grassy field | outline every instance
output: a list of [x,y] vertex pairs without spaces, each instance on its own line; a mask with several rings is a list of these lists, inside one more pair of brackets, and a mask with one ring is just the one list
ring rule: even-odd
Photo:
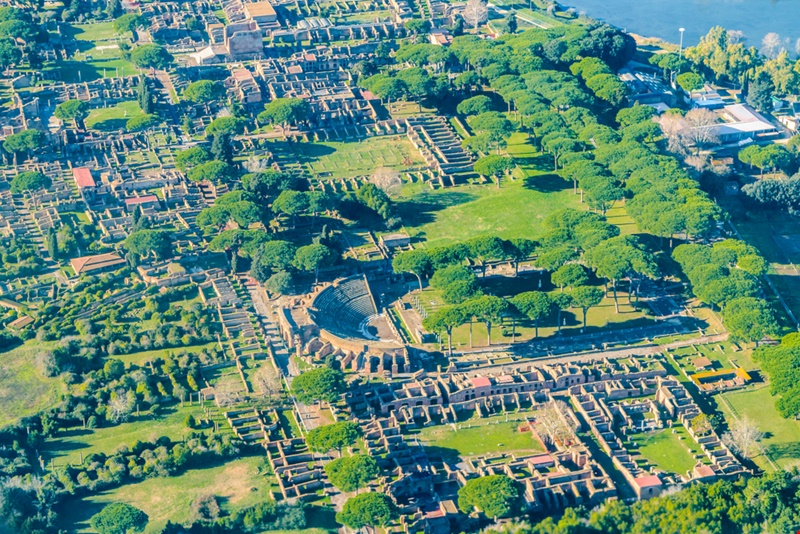
[[126,122],[130,119],[144,114],[136,101],[123,102],[111,107],[93,109],[85,122],[87,128],[103,131],[121,130],[125,128]]
[[[68,463],[79,464],[81,453],[84,457],[93,453],[111,453],[123,445],[132,446],[136,441],[150,441],[162,436],[166,436],[173,440],[179,440],[191,431],[185,425],[185,420],[190,414],[199,419],[205,417],[202,408],[198,405],[186,405],[182,408],[178,405],[162,408],[162,414],[155,417],[143,411],[138,418],[134,415],[126,422],[115,426],[93,429],[75,428],[59,432],[55,439],[48,440],[42,448],[42,455],[48,464],[52,460],[55,466],[62,466]],[[220,416],[220,428],[224,430],[229,428]]]
[[115,33],[112,22],[68,26],[64,33],[75,38],[78,44],[78,51],[70,60],[57,62],[54,66],[45,70],[58,70],[62,81],[69,83],[94,80],[103,77],[130,76],[138,73],[138,69],[129,61],[122,59],[122,54],[118,44],[121,37]]
[[13,350],[0,354],[0,426],[9,424],[22,417],[30,415],[56,404],[60,395],[66,391],[66,387],[60,379],[44,377],[35,367],[34,362],[37,353],[46,348],[43,344],[35,341],[31,341]]
[[774,469],[770,461],[782,468],[800,467],[800,422],[781,418],[775,407],[775,398],[770,395],[769,390],[765,385],[757,389],[726,393],[716,396],[717,404],[729,423],[738,418],[746,417],[757,425],[760,430],[766,434],[762,442],[765,453],[754,458],[755,463],[763,469],[768,470]]
[[164,358],[169,354],[177,354],[183,352],[198,352],[206,348],[214,350],[219,346],[217,342],[211,342],[204,344],[185,346],[169,349],[161,349],[137,352],[123,355],[114,355],[113,358],[118,359],[127,364],[135,364],[140,366],[144,365],[148,362],[160,358]]
[[[684,474],[694,466],[696,461],[693,457],[693,453],[699,453],[699,447],[683,427],[674,427],[675,433],[669,428],[651,432],[629,435],[630,439],[638,445],[638,452],[654,465],[662,470],[679,474]],[[689,451],[693,445],[694,452]]]
[[571,184],[551,173],[551,162],[549,156],[542,156],[527,142],[523,134],[514,134],[509,143],[508,152],[516,158],[521,167],[515,180],[504,179],[499,189],[493,184],[471,185],[432,190],[426,184],[410,184],[405,187],[398,206],[406,223],[404,230],[417,240],[425,240],[424,246],[443,245],[483,235],[498,235],[506,239],[519,237],[534,238],[543,234],[542,222],[550,213],[566,207],[587,209],[579,204],[579,197],[573,194]]
[[[537,452],[542,450],[541,445],[535,441],[529,432],[517,432],[518,422],[505,422],[505,416],[485,419],[474,419],[464,423],[460,423],[461,429],[455,430],[449,425],[432,426],[424,428],[415,436],[427,447],[435,447],[443,454],[466,456],[480,455],[490,453],[506,453],[517,451]],[[470,424],[472,428],[465,428]]]
[[310,174],[326,179],[350,178],[357,176],[368,176],[379,167],[388,167],[398,171],[423,164],[421,157],[405,136],[386,136],[346,142],[290,143],[282,141],[274,141],[271,146],[277,158],[287,163],[299,163],[305,166]]
[[75,40],[93,42],[115,40],[119,37],[113,26],[113,22],[96,22],[87,24],[77,24],[67,25],[65,32],[68,36],[75,38]]
[[145,533],[158,533],[168,520],[183,523],[189,520],[190,504],[198,496],[212,494],[216,496],[227,513],[271,499],[271,477],[264,475],[265,458],[260,455],[237,459],[221,465],[186,472],[176,477],[148,479],[138,483],[127,485],[67,504],[64,525],[81,532],[93,532],[88,523],[89,518],[106,505],[115,502],[125,502],[142,510],[150,517]]

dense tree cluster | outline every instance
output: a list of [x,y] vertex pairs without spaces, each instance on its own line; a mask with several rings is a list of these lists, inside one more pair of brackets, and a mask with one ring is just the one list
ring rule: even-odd
[[458,508],[465,513],[470,513],[477,508],[488,518],[495,519],[512,515],[519,511],[519,488],[514,480],[505,475],[491,475],[470,479],[458,492]]
[[[213,340],[220,327],[213,315],[204,313],[204,306],[198,302],[184,308],[171,303],[196,295],[197,288],[190,286],[172,288],[163,294],[147,289],[142,298],[129,299],[124,302],[101,304],[103,294],[124,278],[124,271],[116,275],[107,275],[99,279],[82,281],[61,305],[49,305],[40,310],[38,338],[49,341],[75,335],[92,336],[87,345],[82,342],[81,349],[91,346],[109,355],[124,354],[141,350],[149,350],[192,345]],[[91,319],[82,319],[88,306],[93,311]],[[141,320],[151,321],[153,328],[141,328]],[[141,286],[134,286],[134,290],[142,290]]]
[[39,273],[44,269],[45,263],[34,244],[22,237],[4,236],[0,238],[0,281],[23,278]]
[[207,435],[203,433],[192,433],[182,442],[174,442],[164,436],[153,442],[137,442],[129,448],[123,446],[111,455],[96,453],[89,456],[80,467],[69,467],[57,475],[59,481],[69,493],[93,492],[137,480],[149,478],[171,476],[186,469],[205,465],[210,461],[221,458],[230,458],[239,454],[238,445],[230,435],[222,434]]
[[165,69],[174,61],[174,57],[162,46],[155,44],[144,44],[133,49],[130,56],[131,61],[138,67],[142,68]]
[[[491,326],[509,318],[527,318],[537,331],[542,320],[555,319],[560,330],[562,312],[572,306],[583,311],[584,328],[588,309],[599,304],[606,293],[603,289],[587,285],[589,281],[586,268],[591,269],[597,277],[608,281],[618,313],[617,289],[619,282],[627,282],[629,296],[637,296],[642,280],[658,278],[659,272],[654,256],[633,236],[618,237],[619,227],[610,224],[600,215],[590,212],[567,209],[552,213],[545,221],[546,232],[538,242],[527,240],[504,240],[491,236],[443,247],[404,252],[396,256],[393,263],[395,272],[412,272],[421,278],[430,276],[430,286],[441,291],[443,300],[452,306],[441,307],[425,319],[424,324],[429,331],[447,334],[449,350],[453,328],[477,319],[486,325],[491,343]],[[522,293],[509,300],[483,294],[478,278],[471,267],[464,266],[465,260],[485,271],[487,262],[510,259],[516,263],[530,256],[535,250],[537,267],[551,271],[551,281],[562,288],[562,294],[552,295],[539,291]]]
[[296,377],[292,382],[291,388],[292,394],[296,397],[298,401],[307,404],[317,401],[333,402],[337,401],[345,390],[347,386],[344,378],[344,374],[340,371],[325,366],[313,369],[305,372]]
[[53,530],[58,518],[55,509],[58,503],[72,495],[78,495],[144,478],[168,475],[196,465],[206,465],[211,459],[234,456],[238,453],[238,446],[229,436],[193,434],[185,442],[177,443],[164,438],[148,443],[136,443],[131,448],[123,447],[110,455],[98,454],[90,456],[79,466],[66,466],[39,477],[37,458],[45,439],[55,436],[60,429],[75,427],[94,427],[119,423],[140,408],[156,413],[160,403],[170,403],[173,398],[198,387],[191,375],[199,376],[199,365],[211,363],[215,355],[198,353],[171,355],[164,359],[157,359],[145,367],[131,366],[127,368],[120,361],[83,350],[79,353],[74,350],[79,346],[76,339],[66,339],[54,351],[62,354],[50,356],[63,362],[65,358],[72,358],[70,370],[77,371],[80,364],[88,366],[80,392],[64,396],[59,404],[35,416],[23,418],[17,423],[0,429],[0,476],[11,477],[0,491],[0,524],[4,524],[14,532],[30,533]]
[[303,503],[276,502],[271,499],[258,504],[240,509],[230,515],[206,520],[197,520],[186,526],[173,523],[169,520],[164,528],[160,530],[160,534],[216,534],[220,532],[227,532],[242,534],[279,531],[283,532],[302,531],[307,525],[306,512]]
[[18,133],[7,136],[3,143],[3,147],[6,152],[13,154],[24,154],[29,157],[33,153],[44,148],[47,139],[45,134],[39,130],[29,129]]
[[673,255],[691,284],[694,294],[702,301],[721,310],[725,324],[734,339],[757,342],[777,331],[777,325],[770,305],[763,300],[760,279],[767,271],[768,266],[766,262],[752,246],[740,241],[729,239],[715,243],[712,247],[696,244],[684,244],[675,248]]
[[112,503],[104,508],[90,519],[90,525],[101,534],[118,534],[130,532],[139,532],[143,531],[148,522],[149,518],[143,511],[125,503]]
[[758,180],[743,187],[742,191],[748,200],[752,201],[759,209],[768,210],[773,210],[777,209],[786,211],[794,216],[800,213],[800,175],[796,175],[784,180]]
[[325,465],[325,471],[330,481],[335,487],[344,492],[351,492],[365,487],[377,477],[380,472],[380,469],[377,462],[373,457],[362,454],[357,454],[350,456],[344,456],[330,462]]
[[770,392],[777,397],[776,407],[782,416],[788,418],[796,418],[800,412],[800,337],[795,332],[784,337],[779,345],[764,346],[759,348],[754,354],[754,359],[760,363],[764,372],[769,378]]
[[800,71],[797,60],[792,58],[786,46],[788,39],[784,41],[778,34],[770,33],[763,38],[760,49],[755,46],[749,46],[741,32],[727,30],[716,25],[705,35],[696,46],[687,48],[684,55],[687,61],[682,61],[673,54],[666,54],[665,57],[654,56],[654,62],[665,69],[665,75],[687,70],[690,66],[698,72],[694,73],[685,72],[677,78],[679,83],[686,91],[700,88],[703,78],[719,83],[728,83],[742,87],[748,103],[760,111],[772,111],[772,95],[781,96],[796,94],[800,89]]
[[126,250],[138,259],[151,257],[157,260],[164,260],[172,257],[174,253],[173,244],[173,232],[165,229],[142,229],[129,234],[124,243]]
[[388,525],[399,516],[399,510],[390,497],[382,493],[368,492],[352,497],[346,501],[341,511],[335,515],[337,521],[353,529],[358,530],[368,526],[375,527],[384,527]]
[[355,443],[361,434],[359,424],[351,421],[342,421],[328,425],[319,426],[309,431],[306,435],[306,442],[310,450],[315,452],[326,453],[334,449],[340,452],[346,447]]
[[793,531],[800,522],[800,507],[798,501],[800,479],[797,472],[781,470],[758,477],[729,481],[691,485],[680,491],[628,505],[619,500],[609,501],[593,511],[567,509],[560,519],[548,518],[535,524],[510,525],[488,529],[489,533],[550,534],[634,534],[654,532],[663,532],[687,534],[720,534],[732,532],[762,532],[773,534]]

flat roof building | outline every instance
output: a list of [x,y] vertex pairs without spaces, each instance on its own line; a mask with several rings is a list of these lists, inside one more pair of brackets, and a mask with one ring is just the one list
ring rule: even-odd
[[250,19],[260,23],[271,23],[277,21],[277,15],[275,10],[271,3],[267,1],[260,1],[262,2],[245,3],[244,8],[245,12]]
[[777,132],[777,127],[766,119],[765,117],[746,104],[736,104],[727,106],[718,112],[725,122],[717,126],[717,133],[722,144],[737,142],[750,138],[754,138],[758,135]]

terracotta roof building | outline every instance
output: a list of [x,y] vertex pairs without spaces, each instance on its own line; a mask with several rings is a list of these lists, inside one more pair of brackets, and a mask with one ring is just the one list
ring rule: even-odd
[[97,255],[87,256],[71,259],[70,263],[76,275],[82,275],[80,274],[99,272],[117,267],[126,264],[125,260],[117,253],[106,253]]
[[137,207],[146,208],[155,208],[159,206],[159,200],[157,196],[153,195],[145,195],[143,196],[127,198],[126,197],[125,201],[126,210],[130,212]]
[[86,167],[78,167],[72,169],[72,173],[76,184],[79,188],[87,188],[96,187],[96,184],[90,170]]

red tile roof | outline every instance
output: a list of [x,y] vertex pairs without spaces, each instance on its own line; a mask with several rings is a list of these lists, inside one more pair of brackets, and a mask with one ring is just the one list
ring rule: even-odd
[[654,475],[646,475],[634,479],[634,482],[641,488],[654,487],[661,486],[662,483],[658,476]]
[[125,264],[125,260],[117,253],[107,253],[98,255],[86,256],[72,259],[70,262],[73,269],[77,275],[96,270],[115,266]]
[[124,200],[127,207],[128,206],[146,203],[154,202],[158,201],[158,197],[154,195],[147,195],[145,196],[128,198]]
[[549,454],[541,454],[531,457],[529,460],[534,466],[539,465],[553,464],[555,459]]
[[472,383],[473,387],[477,388],[484,387],[489,387],[491,386],[491,382],[489,378],[487,377],[477,377],[472,379]]
[[715,476],[715,472],[710,466],[706,465],[702,465],[694,467],[695,474],[699,477],[711,477]]
[[78,187],[82,188],[91,187],[95,187],[96,184],[93,178],[89,169],[85,167],[80,167],[76,168],[73,168],[72,171],[74,179]]

